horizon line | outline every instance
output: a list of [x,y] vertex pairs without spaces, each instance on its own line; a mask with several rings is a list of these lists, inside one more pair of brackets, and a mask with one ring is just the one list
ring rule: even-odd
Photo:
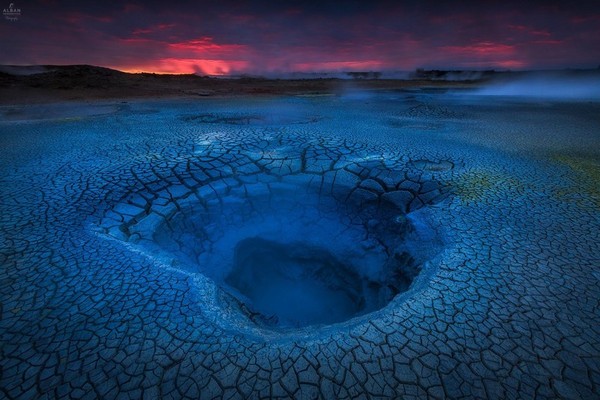
[[[130,68],[132,69],[90,64],[0,64],[0,72],[11,74],[2,70],[2,67],[13,68],[31,68],[40,67],[44,68],[53,67],[91,67],[107,69],[127,74],[145,74],[179,76],[191,76],[220,78],[237,77],[247,77],[266,78],[271,76],[284,75],[334,75],[369,74],[373,75],[394,74],[407,74],[435,72],[452,73],[506,73],[545,72],[578,71],[589,71],[600,70],[600,65],[595,67],[574,67],[552,68],[513,69],[509,68],[480,68],[470,69],[447,67],[449,68],[433,67],[418,67],[411,70],[394,70],[390,69],[374,70],[332,70],[310,71],[276,71],[254,72],[245,72],[214,74],[202,74],[198,72],[183,73],[169,72],[162,72]],[[49,72],[51,71],[42,71],[34,74]]]

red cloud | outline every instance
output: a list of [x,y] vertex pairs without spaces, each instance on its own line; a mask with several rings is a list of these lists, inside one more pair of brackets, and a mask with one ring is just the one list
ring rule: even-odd
[[443,46],[439,48],[442,52],[441,59],[453,60],[455,65],[459,65],[470,68],[522,68],[528,66],[529,62],[524,59],[520,59],[517,46],[491,42],[486,41],[462,46]]
[[462,64],[466,67],[479,69],[482,68],[494,68],[517,69],[524,68],[530,65],[528,62],[521,60],[511,60],[490,61],[470,62],[466,62]]
[[143,64],[115,67],[125,72],[133,72],[133,73],[150,71],[161,74],[188,74],[211,75],[227,75],[242,72],[248,68],[248,61],[238,60],[199,59],[163,58],[147,64]]
[[159,32],[170,29],[176,26],[174,25],[176,24],[159,24],[146,28],[139,28],[132,31],[133,36],[134,35],[141,35]]
[[219,44],[215,43],[211,37],[201,37],[203,38],[182,42],[174,43],[170,43],[169,46],[172,49],[179,51],[183,51],[202,52],[200,53],[209,52],[234,52],[246,49],[246,46],[242,45],[234,44]]
[[540,36],[544,36],[548,37],[551,36],[551,33],[546,30],[532,30],[529,32],[533,35]]
[[515,46],[490,42],[481,42],[463,46],[443,46],[439,48],[443,51],[455,55],[475,56],[480,57],[501,56],[501,57],[514,54],[515,50]]
[[587,16],[580,16],[572,17],[569,21],[575,24],[583,24],[591,22],[600,22],[600,15],[591,15]]
[[552,45],[560,45],[566,42],[563,40],[538,40],[531,43],[533,43],[533,44]]

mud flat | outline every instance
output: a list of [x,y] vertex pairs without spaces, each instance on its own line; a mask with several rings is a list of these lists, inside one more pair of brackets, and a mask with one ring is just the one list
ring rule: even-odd
[[0,389],[6,398],[117,397],[152,398],[207,397],[230,398],[267,397],[320,398],[392,397],[595,398],[600,386],[600,192],[600,102],[488,97],[465,92],[402,87],[371,91],[359,86],[324,96],[304,93],[135,100],[129,98],[6,104],[0,107],[0,232],[1,365]]

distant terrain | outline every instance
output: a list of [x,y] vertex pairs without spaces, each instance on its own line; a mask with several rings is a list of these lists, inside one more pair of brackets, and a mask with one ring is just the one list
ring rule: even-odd
[[[327,95],[337,95],[355,90],[389,90],[435,88],[440,89],[475,88],[516,83],[517,90],[509,86],[506,94],[516,94],[520,91],[530,95],[544,94],[549,86],[555,86],[562,82],[566,84],[557,89],[560,93],[572,91],[571,96],[577,96],[579,92],[571,90],[578,83],[579,87],[583,86],[586,92],[593,91],[595,98],[600,90],[600,69],[552,71],[496,71],[418,70],[400,75],[387,75],[377,72],[348,72],[331,74],[305,73],[290,74],[286,77],[237,76],[225,77],[200,76],[193,74],[176,75],[145,73],[127,73],[107,68],[87,65],[69,65],[65,66],[43,65],[22,66],[0,65],[0,104],[24,104],[69,101],[149,98],[237,96],[302,95],[312,96]],[[523,82],[534,84],[523,86]]]
[[473,86],[478,81],[468,80],[447,80],[439,79],[439,73],[432,74],[422,73],[410,79],[377,79],[377,74],[356,72],[348,74],[349,79],[330,78],[294,79],[279,79],[256,77],[239,77],[231,78],[198,76],[193,74],[185,75],[169,75],[145,73],[126,73],[107,68],[85,65],[59,66],[44,65],[46,66],[0,66],[0,103],[5,104],[96,99],[127,98],[156,98],[192,96],[269,95],[325,95],[339,93],[349,88],[358,89],[397,89],[423,87],[462,87]]

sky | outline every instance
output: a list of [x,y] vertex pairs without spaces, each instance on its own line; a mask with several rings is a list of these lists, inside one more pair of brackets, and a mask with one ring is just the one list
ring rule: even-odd
[[[204,75],[269,74],[297,72],[382,71],[411,71],[417,68],[477,70],[488,69],[517,70],[579,68],[596,68],[600,66],[600,0],[580,1],[512,1],[427,1],[326,1],[236,1],[228,0],[206,1],[55,1],[49,0],[15,1],[12,7],[20,13],[2,18],[0,25],[0,64],[22,65],[43,64],[89,64],[113,68],[128,72],[193,73]],[[6,12],[10,5],[8,1],[0,6]]]

